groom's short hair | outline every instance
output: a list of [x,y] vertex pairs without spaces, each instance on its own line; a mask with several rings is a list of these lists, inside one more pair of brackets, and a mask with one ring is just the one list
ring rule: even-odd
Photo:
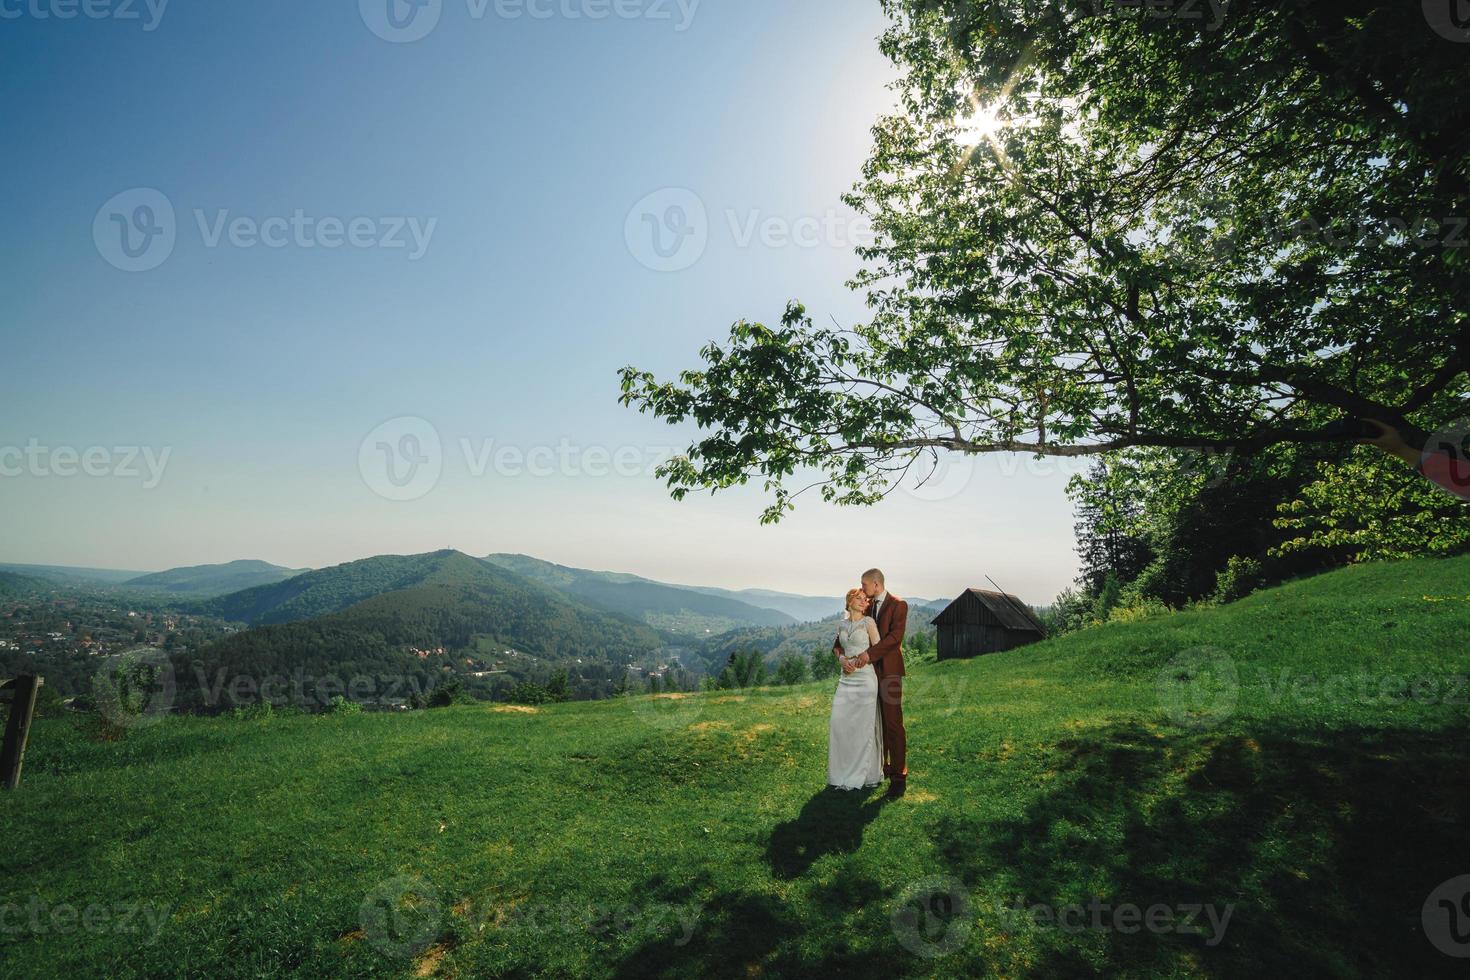
[[883,572],[879,569],[873,568],[862,574],[862,580],[872,581],[881,586],[885,585],[885,580]]

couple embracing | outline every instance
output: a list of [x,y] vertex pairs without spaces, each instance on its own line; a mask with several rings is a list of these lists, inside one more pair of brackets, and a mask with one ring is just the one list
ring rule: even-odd
[[889,799],[904,796],[907,775],[904,730],[901,705],[904,668],[902,648],[908,609],[905,601],[886,592],[884,574],[876,568],[863,574],[861,587],[847,593],[845,618],[839,624],[833,650],[844,672],[834,696],[829,727],[828,787],[845,789],[871,789],[886,779],[890,780]]

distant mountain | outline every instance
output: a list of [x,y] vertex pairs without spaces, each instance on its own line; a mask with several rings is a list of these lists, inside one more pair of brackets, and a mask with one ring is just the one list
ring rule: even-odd
[[5,571],[0,571],[0,595],[14,596],[47,591],[54,589],[60,583],[34,576]]
[[712,587],[688,586],[688,588],[711,595],[721,596],[783,612],[798,622],[808,622],[821,620],[839,614],[842,607],[842,596],[817,597],[760,589],[730,590]]
[[312,572],[285,582],[223,597],[220,608],[250,615],[262,625],[208,645],[179,664],[180,669],[198,672],[204,683],[187,685],[198,709],[214,678],[305,678],[309,688],[315,679],[366,679],[375,690],[384,677],[426,688],[453,674],[504,669],[507,679],[525,679],[577,661],[612,671],[664,648],[664,637],[644,624],[592,607],[543,584],[454,550],[415,556],[384,556]]
[[699,589],[665,584],[626,573],[595,571],[563,566],[524,555],[495,554],[486,557],[484,561],[520,574],[598,607],[630,616],[658,629],[683,637],[697,639],[743,627],[791,625],[798,619],[779,610]]
[[[761,589],[748,589],[734,591],[709,587],[688,586],[688,588],[708,594],[731,597],[747,603],[785,612],[799,622],[814,622],[841,615],[844,596],[814,597]],[[905,597],[911,606],[948,605],[945,601]]]
[[140,571],[116,570],[63,566],[0,563],[0,571],[15,573],[39,578],[59,584],[74,585],[120,584],[128,580],[147,574]]
[[300,574],[282,581],[253,587],[194,603],[192,609],[203,614],[250,625],[268,625],[299,621],[330,614],[379,595],[404,589],[421,583],[443,567],[446,557],[461,553],[446,551],[412,556],[379,556]]
[[176,568],[127,580],[124,585],[135,588],[202,597],[215,596],[280,582],[305,573],[309,569],[290,569],[257,560],[240,560],[227,563]]
[[[710,638],[700,649],[696,658],[708,670],[716,673],[734,651],[759,650],[769,659],[778,659],[786,654],[809,655],[812,650],[830,647],[841,615],[835,614],[824,619],[778,628],[756,628],[733,631],[722,636]],[[933,634],[932,620],[949,603],[910,598],[906,636],[911,638],[919,634]]]

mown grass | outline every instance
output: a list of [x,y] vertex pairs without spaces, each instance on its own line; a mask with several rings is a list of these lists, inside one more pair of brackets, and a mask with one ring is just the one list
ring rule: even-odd
[[[477,705],[409,714],[274,718],[263,722],[170,718],[115,743],[91,742],[63,718],[37,725],[21,791],[0,797],[0,976],[156,976],[791,976],[840,971],[860,976],[1448,975],[1458,967],[1421,934],[1420,911],[1435,885],[1470,870],[1464,827],[1470,798],[1465,736],[1470,730],[1470,557],[1355,567],[1259,593],[1233,605],[1106,627],[972,662],[921,665],[906,688],[911,780],[904,800],[823,792],[829,683],[747,693],[568,704],[527,711]],[[1082,906],[1092,901],[1231,911],[1222,936],[1169,929],[1067,928],[1011,912],[1013,906]],[[951,893],[912,929],[903,915],[917,882]],[[138,904],[160,917],[157,929],[123,930],[114,916]],[[92,907],[91,928],[64,917]]]

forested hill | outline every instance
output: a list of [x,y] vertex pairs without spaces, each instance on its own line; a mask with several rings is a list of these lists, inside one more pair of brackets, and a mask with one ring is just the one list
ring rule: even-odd
[[18,595],[48,591],[57,586],[55,582],[34,576],[0,570],[0,595]]
[[550,588],[456,551],[428,555],[371,559],[346,566],[340,579],[321,572],[300,577],[314,580],[265,615],[287,615],[337,602],[374,582],[404,583],[320,616],[256,627],[208,646],[176,665],[190,690],[185,708],[208,707],[219,701],[218,680],[245,677],[244,689],[250,691],[269,678],[364,679],[366,700],[386,695],[381,678],[403,679],[422,690],[454,676],[504,670],[507,681],[541,675],[553,668],[581,661],[599,673],[618,670],[624,664],[656,655],[664,645],[659,633],[645,625],[583,604]]
[[420,584],[436,574],[458,566],[466,575],[469,567],[452,556],[474,563],[471,558],[455,551],[440,552],[407,556],[388,555],[378,556],[305,573],[278,583],[258,586],[194,604],[198,611],[227,620],[255,625],[277,624],[303,620],[340,611],[369,598]]

